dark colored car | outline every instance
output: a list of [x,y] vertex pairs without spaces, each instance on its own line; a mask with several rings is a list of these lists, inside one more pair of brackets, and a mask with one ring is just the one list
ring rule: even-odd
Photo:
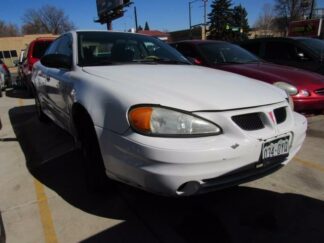
[[289,91],[289,92],[293,90],[295,94],[292,96],[296,111],[307,113],[318,113],[324,111],[324,76],[314,73],[298,69],[265,62],[246,50],[236,45],[221,41],[207,41],[193,40],[191,41],[184,41],[171,44],[194,64],[205,66],[222,70],[235,73],[276,85]]
[[17,74],[19,75],[18,79],[20,79],[26,87],[28,91],[31,96],[33,94],[33,90],[31,82],[31,76],[34,63],[35,63],[40,60],[40,59],[44,54],[47,49],[53,41],[56,38],[46,38],[42,37],[36,39],[31,42],[26,50],[23,55],[24,55],[21,63],[17,64],[21,66],[21,71]]
[[258,56],[264,60],[278,64],[283,65],[295,67],[322,74],[324,74],[324,64],[323,60],[324,54],[324,41],[322,40],[306,37],[288,37],[286,38],[264,38],[249,40],[243,42],[237,43],[242,47]]

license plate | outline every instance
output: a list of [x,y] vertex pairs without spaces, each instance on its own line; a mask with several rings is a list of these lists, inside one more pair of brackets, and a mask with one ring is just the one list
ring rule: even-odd
[[279,156],[283,155],[287,155],[289,154],[290,140],[290,136],[286,136],[281,138],[276,139],[266,142],[263,144],[262,153],[262,159],[264,160]]

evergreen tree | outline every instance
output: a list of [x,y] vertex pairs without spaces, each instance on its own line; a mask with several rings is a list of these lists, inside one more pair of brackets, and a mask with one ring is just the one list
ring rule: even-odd
[[237,5],[239,6],[235,6],[233,10],[233,26],[237,28],[237,32],[233,32],[233,40],[243,40],[248,38],[248,36],[249,26],[247,16],[248,15],[246,9],[241,5]]
[[231,0],[214,0],[211,5],[212,11],[208,14],[209,24],[210,22],[209,34],[209,38],[211,39],[230,40],[232,36],[232,33],[231,28],[233,24],[233,14],[231,8]]
[[149,26],[147,21],[146,20],[144,30],[150,30]]
[[142,31],[143,29],[141,25],[139,25],[137,31]]

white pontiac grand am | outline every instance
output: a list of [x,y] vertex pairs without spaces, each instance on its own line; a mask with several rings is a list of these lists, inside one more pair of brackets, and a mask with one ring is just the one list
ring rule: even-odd
[[35,64],[32,79],[35,89],[35,99],[38,116],[40,120],[50,119],[56,124],[71,133],[82,150],[87,174],[86,179],[90,187],[99,187],[106,177],[155,193],[170,196],[191,195],[231,186],[256,179],[271,173],[288,163],[300,149],[304,140],[308,121],[301,115],[293,112],[285,92],[269,84],[227,72],[190,65],[186,59],[174,49],[155,38],[137,34],[102,31],[76,31],[64,34],[54,41],[40,62]]

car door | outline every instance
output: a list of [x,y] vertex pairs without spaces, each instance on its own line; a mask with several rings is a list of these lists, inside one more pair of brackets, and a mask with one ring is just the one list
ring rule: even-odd
[[[66,98],[66,94],[68,89],[71,85],[70,80],[70,74],[71,70],[69,70],[62,68],[47,68],[46,79],[47,80],[46,85],[46,90],[49,100],[49,101],[52,106],[52,111],[59,124],[64,127],[68,129],[69,123],[68,106]],[[52,52],[48,52],[45,54],[62,54],[68,56],[72,59],[72,34],[66,34],[59,38],[55,47]]]
[[[34,80],[37,90],[37,94],[39,99],[42,104],[43,108],[44,109],[48,110],[51,114],[52,116],[52,109],[53,105],[50,100],[47,91],[47,82],[48,78],[47,73],[48,68],[45,66],[41,64],[41,62],[37,64],[36,64],[33,72],[35,77]],[[44,55],[55,53],[58,43],[58,41],[54,41],[49,47],[45,53]]]

